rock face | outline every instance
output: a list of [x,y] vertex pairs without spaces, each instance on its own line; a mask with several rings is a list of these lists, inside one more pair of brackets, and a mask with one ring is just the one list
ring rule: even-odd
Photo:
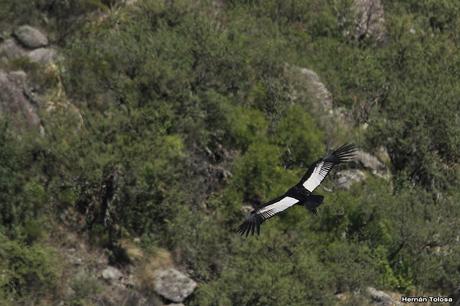
[[122,272],[116,268],[111,266],[110,266],[103,270],[101,274],[103,278],[104,279],[110,282],[112,282],[120,280],[123,276]]
[[197,285],[195,281],[190,278],[177,270],[173,268],[157,270],[155,274],[154,287],[155,292],[167,299],[174,302],[178,303],[182,302],[186,298],[193,292]]
[[331,112],[333,107],[332,102],[332,96],[326,87],[320,80],[319,76],[313,71],[309,69],[305,68],[300,68],[300,72],[304,75],[306,79],[308,84],[307,89],[321,104],[322,109],[327,112]]
[[295,67],[298,71],[305,79],[306,88],[308,95],[312,96],[316,100],[318,105],[321,109],[321,111],[328,113],[332,112],[333,102],[332,95],[326,87],[321,81],[317,73],[312,70],[305,68]]
[[387,149],[385,147],[381,146],[379,147],[378,147],[375,153],[375,156],[381,161],[386,164],[391,164],[391,158],[389,154]]
[[13,37],[6,39],[0,43],[0,59],[4,62],[21,58],[26,58],[35,63],[47,65],[48,64],[53,63],[57,56],[57,52],[55,48],[44,47],[48,45],[48,39],[43,33],[36,29],[29,26],[22,26],[14,31]]
[[53,62],[56,58],[57,54],[56,50],[52,48],[39,48],[34,50],[27,54],[27,56],[31,62],[33,62],[41,64],[49,64]]
[[385,37],[385,28],[384,9],[382,4],[380,0],[354,0],[354,6],[356,14],[356,26],[354,35],[356,39],[360,40],[366,38],[372,38],[378,41],[383,41]]
[[373,174],[382,178],[388,179],[390,174],[386,166],[381,162],[380,162],[378,158],[368,153],[361,150],[356,151],[356,161],[363,167],[371,171]]
[[13,123],[18,127],[24,126],[31,128],[38,128],[42,130],[40,119],[38,115],[38,105],[34,105],[27,96],[26,79],[26,74],[22,71],[17,71],[8,73],[0,70],[0,115],[13,119]]
[[8,38],[4,42],[0,44],[0,58],[8,60],[13,60],[22,57],[26,55],[26,52],[23,48],[17,44],[16,40],[12,38]]
[[398,302],[393,300],[388,294],[382,291],[376,289],[372,287],[367,287],[366,291],[367,293],[370,297],[374,305],[385,306],[401,305],[402,304]]
[[359,150],[356,153],[356,159],[366,168],[373,170],[379,170],[385,167],[376,157],[366,152]]
[[366,177],[365,173],[363,171],[356,169],[350,169],[348,170],[343,170],[338,172],[337,174],[338,178],[336,182],[337,186],[340,188],[347,189],[347,190],[351,188],[351,187],[354,183],[358,183],[364,180]]
[[[359,168],[368,170],[374,175],[387,180],[390,179],[391,175],[389,170],[384,163],[383,163],[376,157],[366,152],[361,150],[357,150],[355,154],[355,160],[354,162]],[[339,188],[350,189],[353,184],[363,181],[366,177],[366,174],[362,170],[356,169],[350,169],[348,170],[342,170],[337,173],[337,177],[336,183]]]
[[47,45],[48,45],[48,40],[46,36],[41,32],[37,29],[27,25],[23,25],[15,30],[14,35],[21,44],[26,47],[32,49],[43,47]]
[[[45,110],[49,113],[57,109],[62,109],[72,115],[75,115],[77,130],[79,130],[83,123],[83,119],[79,110],[71,103],[67,99],[60,80],[58,66],[54,64],[59,55],[57,49],[48,45],[48,40],[45,34],[32,27],[26,25],[17,28],[11,36],[8,37],[0,36],[0,64],[5,64],[5,70],[0,70],[0,115],[11,119],[13,127],[17,129],[30,128],[38,128],[41,134],[45,133],[39,114],[38,110]],[[18,59],[22,61],[23,59],[29,62],[40,64],[38,67],[44,70],[47,76],[55,78],[58,82],[56,92],[52,99],[46,96],[40,96],[40,92],[43,93],[41,85],[36,85],[26,82],[27,76],[24,71],[14,72],[5,71],[15,66],[10,64],[14,61]],[[30,67],[26,66],[27,71]]]
[[352,130],[352,125],[347,111],[343,109],[333,107],[333,99],[332,95],[320,78],[317,73],[310,69],[285,64],[284,75],[289,82],[290,92],[290,98],[294,103],[303,104],[308,108],[310,113],[318,119],[318,123],[322,130],[324,130],[328,138],[333,142],[337,138],[343,139]]

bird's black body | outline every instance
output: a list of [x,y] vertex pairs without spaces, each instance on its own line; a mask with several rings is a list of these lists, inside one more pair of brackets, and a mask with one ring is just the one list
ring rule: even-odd
[[294,205],[302,205],[314,214],[317,212],[316,208],[323,202],[324,197],[320,195],[313,195],[312,192],[325,178],[332,169],[334,165],[349,161],[353,158],[355,150],[354,145],[349,144],[342,146],[323,158],[318,160],[310,166],[307,172],[297,184],[292,187],[285,193],[281,196],[266,203],[262,206],[252,211],[243,224],[240,224],[239,231],[242,235],[256,232],[260,234],[260,226],[264,221]]
[[311,192],[306,189],[299,183],[298,183],[287,191],[284,195],[284,196],[288,196],[299,200],[299,202],[302,202],[306,200],[309,195],[310,197]]

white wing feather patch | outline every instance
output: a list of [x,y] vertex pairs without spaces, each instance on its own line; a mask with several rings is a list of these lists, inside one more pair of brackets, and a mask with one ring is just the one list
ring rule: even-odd
[[308,191],[313,192],[319,185],[324,179],[331,170],[333,166],[333,163],[329,162],[322,161],[317,164],[309,178],[303,183],[303,185]]
[[290,207],[299,202],[297,199],[290,197],[284,197],[284,198],[277,202],[264,207],[259,210],[258,213],[268,217],[272,216]]

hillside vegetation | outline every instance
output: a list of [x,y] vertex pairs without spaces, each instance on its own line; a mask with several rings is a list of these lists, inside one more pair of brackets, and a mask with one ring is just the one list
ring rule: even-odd
[[[368,286],[403,293],[451,294],[460,285],[460,99],[460,2],[453,0],[382,1],[385,12],[385,39],[354,35],[356,24],[352,1],[294,0],[163,1],[141,0],[128,6],[116,1],[4,1],[0,1],[0,24],[4,29],[26,23],[47,29],[63,57],[50,69],[19,60],[0,67],[7,70],[24,69],[38,83],[38,92],[56,106],[53,111],[41,110],[45,133],[17,131],[7,119],[1,121],[0,136],[0,304],[48,305],[64,299],[62,289],[70,281],[76,293],[65,299],[66,305],[98,305],[91,296],[98,293],[72,277],[63,282],[64,260],[53,240],[60,225],[83,236],[95,248],[105,248],[111,264],[123,267],[134,263],[122,242],[136,240],[146,255],[165,249],[172,254],[173,260],[199,284],[185,305],[333,305],[339,302],[335,294],[360,292]],[[267,201],[296,183],[311,162],[322,156],[326,150],[350,141],[374,154],[380,146],[389,152],[390,180],[368,173],[365,180],[347,190],[336,188],[333,175],[317,191],[326,197],[317,217],[298,206],[264,224],[260,237],[243,239],[234,232],[245,215],[243,206]],[[315,98],[293,89],[302,74],[288,74],[299,66],[314,70],[332,94],[334,109],[341,109],[348,118],[348,128],[340,128],[337,120],[320,112]],[[362,304],[358,295],[345,302],[351,305]],[[69,102],[78,109],[78,115],[62,106]]]

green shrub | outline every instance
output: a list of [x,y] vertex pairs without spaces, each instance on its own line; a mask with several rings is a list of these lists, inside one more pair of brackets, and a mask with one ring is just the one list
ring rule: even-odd
[[91,296],[96,294],[101,291],[101,285],[97,279],[97,278],[93,276],[87,275],[83,272],[76,275],[73,279],[71,283],[71,287],[74,291],[74,294],[70,298],[70,302],[69,300],[70,305],[75,306],[80,306],[87,305],[86,299],[91,298]]
[[274,134],[274,142],[278,144],[284,151],[283,158],[286,165],[291,166],[295,165],[305,168],[309,166],[315,159],[324,154],[323,135],[316,125],[312,117],[299,106],[292,106],[284,115],[277,124]]
[[3,234],[0,234],[0,258],[2,267],[1,290],[4,295],[18,301],[30,299],[36,300],[46,295],[53,294],[58,284],[58,278],[60,275],[60,268],[58,258],[53,249],[39,245],[27,246],[16,241],[7,239]]

